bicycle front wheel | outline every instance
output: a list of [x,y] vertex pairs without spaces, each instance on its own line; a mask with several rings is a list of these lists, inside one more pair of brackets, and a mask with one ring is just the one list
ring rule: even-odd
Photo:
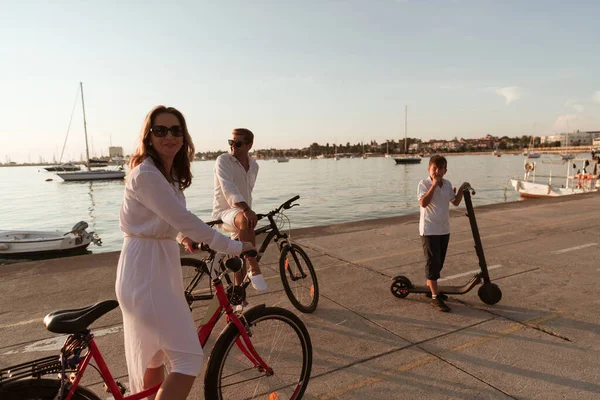
[[312,264],[307,254],[301,247],[292,242],[289,246],[283,247],[280,257],[280,274],[285,292],[293,306],[303,313],[313,313],[317,307],[319,296],[319,288],[316,273]]
[[209,273],[208,268],[205,262],[201,260],[193,258],[181,258],[182,274],[184,291],[187,302],[191,306],[194,301],[201,300],[206,300],[212,298],[212,292],[210,284]]
[[230,323],[219,337],[209,358],[205,378],[205,398],[222,400],[261,399],[294,400],[301,399],[307,387],[312,367],[312,346],[308,332],[302,321],[290,311],[280,308],[261,305],[248,310],[244,315],[249,326],[252,344],[260,356],[273,371],[273,375],[269,375],[260,366],[256,366],[240,349],[240,345],[247,351],[236,325]]
[[[0,388],[0,399],[5,400],[54,400],[60,388],[60,382],[56,379],[37,379],[31,378],[3,384]],[[100,400],[100,398],[84,387],[78,386],[72,399],[75,400]]]

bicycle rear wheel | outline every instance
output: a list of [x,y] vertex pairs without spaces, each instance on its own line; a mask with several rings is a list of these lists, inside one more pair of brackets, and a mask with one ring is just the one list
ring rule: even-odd
[[212,298],[212,291],[210,283],[208,267],[204,261],[193,258],[181,258],[182,271],[184,291],[187,302],[191,306],[194,301],[201,300],[206,300]]
[[319,298],[319,288],[316,273],[312,264],[306,252],[297,244],[291,243],[289,246],[283,247],[280,257],[280,274],[285,292],[292,304],[300,311],[304,313],[313,313],[317,307]]
[[261,399],[294,400],[302,398],[310,377],[312,362],[312,344],[306,327],[298,317],[289,311],[281,308],[261,305],[248,310],[244,315],[250,327],[251,341],[257,352],[274,372],[270,376],[260,367],[256,367],[242,352],[237,344],[243,341],[235,324],[230,323],[219,337],[209,358],[205,378],[205,398],[222,400]]
[[[0,388],[0,399],[5,400],[54,400],[60,388],[60,381],[57,379],[37,379],[31,378],[3,384]],[[78,386],[72,399],[75,400],[100,400],[100,398],[84,387]]]

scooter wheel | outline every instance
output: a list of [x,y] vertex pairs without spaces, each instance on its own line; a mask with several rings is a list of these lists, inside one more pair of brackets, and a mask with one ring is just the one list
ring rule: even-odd
[[495,284],[490,282],[491,283],[484,283],[478,290],[478,295],[481,300],[485,303],[490,305],[494,305],[500,301],[502,297],[502,293],[499,287]]
[[393,281],[390,288],[392,294],[396,297],[400,298],[404,298],[409,295],[409,289],[413,286],[409,279],[404,276],[397,276],[393,278]]

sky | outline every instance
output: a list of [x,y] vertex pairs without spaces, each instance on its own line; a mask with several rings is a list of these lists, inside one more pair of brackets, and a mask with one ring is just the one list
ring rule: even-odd
[[128,155],[134,150],[145,114],[158,103],[176,107],[184,113],[197,151],[226,150],[232,128],[247,127],[255,133],[255,148],[300,148],[312,144],[382,141],[404,138],[405,106],[408,106],[408,136],[424,140],[460,137],[543,135],[574,130],[600,130],[600,3],[596,1],[395,0],[345,1],[310,0],[178,1],[56,1],[0,0],[0,139],[0,163],[8,160],[21,162],[58,159],[68,130],[64,161],[86,154],[80,96],[75,103],[80,80],[83,84],[90,152],[95,156],[107,155],[109,145],[122,146]]

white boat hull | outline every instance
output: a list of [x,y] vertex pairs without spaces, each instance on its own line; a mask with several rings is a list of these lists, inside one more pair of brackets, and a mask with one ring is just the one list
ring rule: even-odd
[[535,198],[556,197],[569,195],[589,193],[599,191],[594,182],[591,181],[589,185],[581,185],[581,187],[563,188],[565,187],[557,187],[547,184],[529,182],[517,179],[511,179],[510,182],[513,187],[522,197],[531,198]]
[[52,253],[67,253],[80,250],[84,250],[93,241],[93,236],[86,231],[64,234],[58,231],[0,231],[0,257],[7,256],[19,256]]
[[125,172],[121,171],[109,171],[106,170],[102,171],[88,171],[65,173],[57,173],[57,175],[65,181],[81,181],[104,180],[108,180],[123,179],[125,176]]

